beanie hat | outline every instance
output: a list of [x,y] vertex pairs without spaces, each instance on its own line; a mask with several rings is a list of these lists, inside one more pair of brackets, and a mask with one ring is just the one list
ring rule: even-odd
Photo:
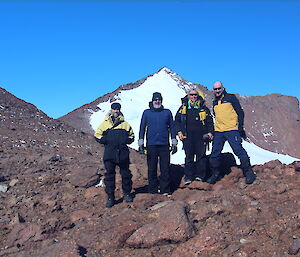
[[120,110],[121,108],[121,104],[119,103],[115,103],[111,104],[111,109],[116,110]]
[[161,93],[157,92],[154,92],[153,94],[152,101],[155,101],[153,100],[158,99],[162,100],[163,99]]

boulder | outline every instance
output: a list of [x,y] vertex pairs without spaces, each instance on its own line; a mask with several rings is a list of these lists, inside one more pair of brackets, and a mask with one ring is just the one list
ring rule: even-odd
[[78,187],[82,187],[87,188],[96,185],[100,180],[100,174],[98,174],[98,169],[92,166],[86,166],[82,168],[77,168],[67,175],[69,181],[73,186]]
[[139,247],[143,248],[166,243],[175,242],[173,243],[181,242],[185,241],[194,236],[195,234],[194,228],[189,218],[188,213],[189,206],[185,203],[181,201],[174,201],[159,209],[158,210],[157,217],[156,221],[145,225],[136,231],[128,238],[126,242],[129,246],[134,247]]

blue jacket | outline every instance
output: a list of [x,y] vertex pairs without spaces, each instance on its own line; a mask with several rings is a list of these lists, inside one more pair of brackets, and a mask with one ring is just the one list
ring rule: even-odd
[[176,138],[176,134],[174,124],[173,117],[171,111],[162,107],[158,109],[153,108],[152,104],[150,104],[150,109],[144,110],[140,124],[139,139],[144,139],[145,132],[147,131],[146,138],[146,145],[169,145],[169,135],[171,134],[172,139]]

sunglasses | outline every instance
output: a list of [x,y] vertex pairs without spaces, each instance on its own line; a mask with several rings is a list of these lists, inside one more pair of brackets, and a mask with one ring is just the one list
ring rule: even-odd
[[220,90],[223,88],[221,87],[217,88],[212,89],[215,91]]
[[157,98],[155,99],[152,100],[154,101],[161,101],[163,99]]
[[191,96],[198,96],[198,94],[188,94]]

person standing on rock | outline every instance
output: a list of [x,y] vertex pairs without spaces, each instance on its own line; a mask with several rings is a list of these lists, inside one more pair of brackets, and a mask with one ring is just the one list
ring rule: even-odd
[[[166,195],[171,195],[170,182],[170,151],[169,138],[171,133],[171,151],[174,155],[177,151],[177,142],[172,114],[170,110],[163,107],[162,102],[163,99],[161,93],[155,92],[153,95],[152,100],[149,104],[149,109],[144,110],[141,120],[139,134],[138,144],[140,153],[144,153],[144,137],[146,132],[147,166],[148,164],[148,191],[152,194],[160,193]],[[160,166],[160,178],[157,177],[157,173],[158,159]]]
[[124,195],[123,198],[126,202],[132,202],[133,198],[131,194],[132,186],[132,175],[129,169],[129,150],[127,144],[131,144],[134,140],[134,134],[132,129],[128,122],[124,121],[124,115],[120,112],[121,106],[118,102],[111,105],[111,110],[97,129],[94,135],[97,142],[104,144],[105,148],[104,153],[103,160],[106,171],[104,175],[105,191],[108,197],[107,198],[106,207],[111,208],[115,203],[115,176],[116,174],[115,169],[117,165],[119,166],[122,179],[122,187]]
[[213,136],[213,120],[209,109],[206,107],[203,93],[192,88],[185,97],[180,100],[182,100],[182,104],[178,110],[175,117],[175,121],[178,137],[183,143],[185,154],[186,155],[185,159],[184,182],[186,186],[194,180],[203,181],[206,175],[207,162],[206,155],[206,142],[211,140]]
[[215,184],[220,178],[221,152],[224,146],[225,141],[228,141],[235,155],[239,158],[244,175],[246,178],[246,184],[251,184],[256,180],[256,176],[251,167],[249,157],[242,145],[242,138],[246,139],[246,135],[244,129],[244,112],[237,98],[234,94],[228,94],[220,81],[218,81],[213,84],[213,89],[215,97],[213,104],[213,110],[215,117],[215,130],[211,155],[209,160],[212,171],[212,176],[206,181],[211,184]]

